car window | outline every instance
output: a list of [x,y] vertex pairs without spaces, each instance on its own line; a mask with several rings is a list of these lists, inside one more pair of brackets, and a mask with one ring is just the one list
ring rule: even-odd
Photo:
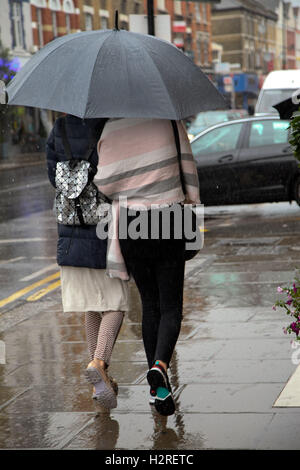
[[236,149],[239,137],[242,127],[243,123],[238,123],[217,128],[212,130],[201,136],[191,144],[193,153],[195,157],[211,153],[232,151],[232,150]]
[[277,110],[272,106],[278,103],[291,97],[291,96],[295,89],[268,89],[266,90],[261,90],[259,98],[256,107],[256,113],[269,113],[278,114]]
[[249,147],[257,147],[261,146],[279,144],[283,144],[288,143],[288,131],[287,129],[289,125],[289,121],[273,120],[266,120],[262,121],[255,121],[251,123],[250,135],[249,140]]

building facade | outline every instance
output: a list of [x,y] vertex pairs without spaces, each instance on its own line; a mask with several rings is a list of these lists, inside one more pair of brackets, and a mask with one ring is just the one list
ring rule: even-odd
[[77,0],[30,0],[31,4],[32,29],[34,49],[36,51],[57,37],[67,34],[77,32],[80,30],[79,21],[80,14],[77,4]]
[[33,39],[31,25],[31,8],[29,0],[2,0],[1,3],[0,26],[0,39],[4,48],[9,49],[11,55],[14,63],[13,65],[16,72],[18,71],[31,56],[33,49]]
[[216,4],[213,8],[212,21],[212,39],[223,46],[223,61],[233,64],[240,64],[240,71],[247,73],[253,73],[260,74],[268,71],[272,68],[276,51],[276,28],[277,16],[274,11],[263,6],[263,4],[255,0],[223,0],[220,4]]
[[296,69],[300,69],[300,7],[294,7],[295,23],[296,44]]
[[80,29],[83,31],[101,29],[112,29],[114,26],[115,11],[118,10],[119,16],[119,27],[122,29],[129,30],[129,14],[142,14],[144,10],[144,5],[143,0],[78,0],[78,7],[80,11]]
[[286,64],[286,69],[296,69],[296,22],[295,11],[291,3],[287,3],[286,6]]
[[228,101],[246,109],[254,106],[259,92],[261,78],[274,68],[276,53],[276,35],[277,15],[269,1],[263,2],[256,0],[223,0],[218,4],[214,5],[212,12],[212,37],[213,41],[223,46],[222,60],[227,66],[227,71],[217,77],[218,86],[221,92],[225,93],[227,76],[231,76],[233,85],[231,93],[234,97],[228,97]]
[[[212,73],[211,20],[211,4],[203,2],[192,2],[176,0],[154,0],[154,14],[159,15],[166,14],[170,15],[171,25],[171,42],[179,48],[207,73]],[[147,1],[144,0],[144,14],[147,14]]]

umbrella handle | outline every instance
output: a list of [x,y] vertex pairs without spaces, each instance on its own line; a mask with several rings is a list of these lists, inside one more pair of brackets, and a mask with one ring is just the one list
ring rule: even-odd
[[115,13],[115,27],[114,29],[118,31],[119,30],[118,19],[118,10],[116,10]]

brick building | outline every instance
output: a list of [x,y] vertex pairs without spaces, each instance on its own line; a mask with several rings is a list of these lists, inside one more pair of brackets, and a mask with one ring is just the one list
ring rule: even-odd
[[4,47],[9,49],[11,56],[12,56],[17,70],[30,58],[33,51],[33,44],[31,26],[31,9],[29,0],[1,0],[0,29],[0,39]]
[[32,29],[34,49],[37,50],[55,38],[63,35],[79,31],[80,27],[79,17],[78,0],[31,0]]
[[77,0],[78,8],[80,12],[80,29],[83,31],[101,29],[112,29],[114,26],[115,11],[118,10],[119,14],[119,27],[128,30],[129,28],[129,14],[142,14],[144,10],[143,4],[143,0]]
[[[203,2],[192,2],[176,0],[154,0],[154,15],[169,14],[171,19],[171,41],[187,55],[198,65],[202,67],[202,69],[208,73],[212,72],[212,58],[211,35],[211,4]],[[146,15],[147,9],[147,1],[144,0],[144,10]]]
[[286,26],[286,69],[296,69],[296,23],[297,23],[295,14],[296,12],[291,3],[286,4],[286,19],[287,17]]

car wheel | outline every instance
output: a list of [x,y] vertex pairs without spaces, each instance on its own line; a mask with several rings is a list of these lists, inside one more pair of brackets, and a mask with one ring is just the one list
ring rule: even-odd
[[300,176],[298,176],[295,181],[294,184],[294,192],[293,190],[294,199],[300,207]]

